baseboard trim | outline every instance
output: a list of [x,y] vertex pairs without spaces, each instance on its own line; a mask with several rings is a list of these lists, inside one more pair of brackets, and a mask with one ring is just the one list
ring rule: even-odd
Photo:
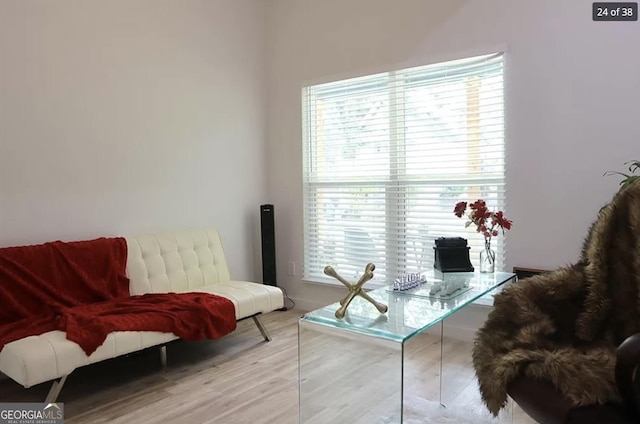
[[322,308],[328,305],[324,304],[323,304],[315,302],[300,298],[290,298],[295,302],[296,308],[296,309],[300,309],[302,311],[307,312]]

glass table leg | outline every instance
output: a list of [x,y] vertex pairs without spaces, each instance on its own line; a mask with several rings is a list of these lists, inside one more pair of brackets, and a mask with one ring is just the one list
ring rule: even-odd
[[508,404],[501,412],[498,417],[493,417],[486,408],[481,398],[477,380],[472,362],[472,355],[473,341],[471,335],[454,333],[445,320],[440,325],[439,333],[440,345],[440,391],[439,401],[442,406],[444,415],[454,417],[462,422],[485,423],[512,423],[513,417],[513,403],[510,399]]
[[402,422],[402,343],[369,336],[301,320],[299,324],[299,384],[300,424],[355,423],[353,424],[398,424]]

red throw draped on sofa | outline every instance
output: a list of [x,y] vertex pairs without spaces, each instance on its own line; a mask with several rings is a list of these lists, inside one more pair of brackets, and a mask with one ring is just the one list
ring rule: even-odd
[[192,341],[219,338],[236,329],[235,308],[233,303],[226,298],[206,293],[168,293],[166,294],[147,294],[98,303],[79,306],[62,311],[58,319],[58,328],[65,331],[68,339],[79,344],[88,355],[100,346],[111,331],[153,331],[170,332],[183,339]]
[[234,330],[236,325],[234,304],[226,298],[204,293],[175,293],[129,296],[129,281],[125,274],[127,248],[125,238],[101,238],[93,240],[74,242],[52,242],[39,245],[4,248],[0,249],[0,350],[6,344],[21,338],[54,330],[66,331],[68,339],[78,343],[88,355],[103,343],[107,335],[113,331],[156,331],[171,332],[184,339],[195,340],[220,337]]

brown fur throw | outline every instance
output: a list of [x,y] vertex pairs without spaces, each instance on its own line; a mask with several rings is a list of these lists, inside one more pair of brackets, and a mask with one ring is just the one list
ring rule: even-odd
[[483,327],[477,334],[473,351],[473,362],[483,399],[489,410],[495,415],[505,406],[507,398],[507,385],[521,374],[549,381],[568,399],[576,405],[621,401],[616,387],[614,373],[617,346],[629,336],[640,331],[640,181],[616,194],[611,202],[601,210],[585,241],[579,261],[574,265],[525,279],[508,287],[495,297],[494,307]]

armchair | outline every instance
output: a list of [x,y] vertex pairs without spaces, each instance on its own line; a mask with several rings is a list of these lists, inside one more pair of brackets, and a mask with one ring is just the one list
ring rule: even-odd
[[594,404],[577,407],[569,401],[549,382],[521,375],[509,384],[507,390],[509,395],[530,417],[543,424],[631,424],[640,422],[640,376],[637,372],[640,366],[640,333],[636,333],[625,340],[617,349],[617,359],[615,369],[616,383],[625,404],[609,403],[602,405]]
[[518,403],[525,412],[542,424],[579,423],[640,423],[640,241],[640,179],[616,193],[612,201],[599,211],[597,219],[590,227],[577,263],[551,271],[531,276],[511,285],[495,296],[494,306],[482,328],[477,333],[472,356],[482,398],[489,411],[496,416],[506,404],[508,395]]

